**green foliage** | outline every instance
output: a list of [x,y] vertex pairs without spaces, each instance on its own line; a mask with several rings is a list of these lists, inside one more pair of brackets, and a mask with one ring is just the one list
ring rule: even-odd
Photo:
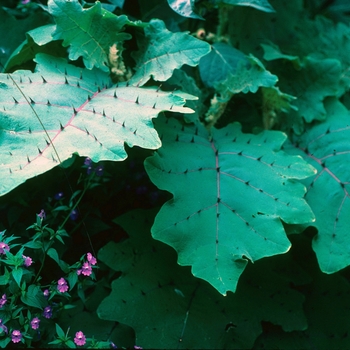
[[[111,339],[129,347],[138,344],[147,348],[348,348],[349,307],[348,303],[350,252],[349,156],[350,84],[349,66],[350,32],[348,6],[344,1],[210,0],[151,1],[128,4],[121,1],[87,3],[76,0],[48,0],[47,5],[19,4],[14,9],[0,8],[3,41],[0,52],[3,71],[0,75],[0,194],[7,212],[0,225],[9,229],[9,234],[1,232],[0,287],[8,301],[2,297],[0,309],[0,347],[11,342],[3,327],[19,325],[24,329],[21,344],[31,346],[35,335],[29,327],[29,319],[59,297],[60,302],[54,306],[55,324],[46,323],[50,344],[75,347],[73,339],[82,322],[91,335],[95,331],[101,342],[89,337],[90,347],[109,347]],[[106,230],[124,230],[117,238],[97,240],[102,276],[91,271],[91,279],[81,279],[86,253],[77,261],[69,261],[67,242],[76,250],[72,235],[83,228],[102,238]],[[41,272],[51,263],[70,286],[61,294],[55,282],[48,282],[52,293],[48,301],[41,293]],[[52,225],[46,225],[41,214],[29,229],[36,231],[22,244],[11,242],[19,237],[25,210],[39,212],[44,205]],[[50,178],[56,184],[59,171],[72,194],[69,198],[55,198],[44,191]],[[36,255],[41,265],[36,273],[23,263],[28,250]],[[40,181],[40,194],[34,210],[30,202]],[[72,178],[79,188],[71,188]]]

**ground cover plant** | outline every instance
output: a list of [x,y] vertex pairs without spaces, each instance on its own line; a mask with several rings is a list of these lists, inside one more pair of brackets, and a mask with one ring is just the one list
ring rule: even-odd
[[143,0],[88,2],[75,0],[7,1],[0,7],[0,63],[0,346],[33,347],[262,349],[267,348],[343,349],[349,347],[350,307],[350,203],[349,199],[350,173],[350,30],[349,21],[350,7],[345,0],[324,1],[230,0]]

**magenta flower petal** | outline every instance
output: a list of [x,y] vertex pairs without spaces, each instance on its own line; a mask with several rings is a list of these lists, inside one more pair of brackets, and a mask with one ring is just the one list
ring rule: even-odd
[[90,263],[86,262],[84,263],[83,263],[82,267],[81,271],[82,269],[82,274],[86,276],[90,276],[92,272],[92,269]]
[[0,254],[5,254],[5,250],[9,251],[10,250],[9,246],[5,243],[4,242],[0,242]]
[[79,331],[75,334],[74,343],[79,346],[83,346],[86,342],[86,339],[84,334],[82,333],[84,332]]
[[69,288],[67,282],[64,278],[60,278],[58,281],[58,284],[57,288],[59,292],[63,293],[69,290],[67,289]]
[[88,262],[92,265],[95,265],[97,262],[96,258],[90,253],[87,253],[87,258]]
[[3,294],[1,298],[0,299],[0,308],[1,308],[5,305],[7,301],[7,297],[6,294]]
[[22,337],[22,335],[20,331],[18,330],[13,330],[12,334],[11,335],[12,341],[13,343],[17,343],[21,341]]
[[36,317],[32,319],[31,324],[31,328],[35,330],[39,328],[40,320],[40,319]]

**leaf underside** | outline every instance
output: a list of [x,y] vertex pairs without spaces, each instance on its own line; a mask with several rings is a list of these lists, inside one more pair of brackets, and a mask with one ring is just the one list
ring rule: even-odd
[[212,284],[222,295],[229,291],[235,291],[238,280],[247,263],[247,259],[254,261],[265,257],[287,252],[291,245],[285,234],[281,221],[288,223],[306,223],[314,220],[313,213],[304,200],[305,187],[296,181],[315,174],[314,169],[299,157],[292,157],[279,150],[286,138],[285,133],[269,131],[258,135],[242,134],[239,124],[232,124],[220,130],[213,129],[211,141],[206,130],[200,126],[183,126],[175,120],[162,118],[156,122],[156,127],[162,138],[163,145],[155,155],[146,159],[145,168],[151,180],[161,189],[171,192],[175,197],[163,206],[157,216],[152,229],[153,237],[170,245],[178,252],[178,261],[180,265],[192,265],[192,273]]
[[[161,142],[151,120],[164,110],[185,113],[193,111],[183,106],[186,98],[194,98],[187,94],[162,92],[155,88],[141,88],[123,83],[113,86],[107,74],[95,69],[91,71],[67,64],[65,60],[39,54],[36,59],[37,64],[36,72],[18,71],[11,75],[18,87],[12,81],[7,74],[0,75],[0,84],[3,92],[0,97],[1,115],[0,133],[1,153],[0,175],[3,180],[0,185],[0,194],[5,194],[29,178],[45,172],[77,153],[82,156],[88,156],[95,162],[102,160],[121,161],[127,157],[123,144],[151,149],[160,148]],[[33,107],[41,122],[32,111]],[[22,93],[26,96],[27,100],[23,97]]]

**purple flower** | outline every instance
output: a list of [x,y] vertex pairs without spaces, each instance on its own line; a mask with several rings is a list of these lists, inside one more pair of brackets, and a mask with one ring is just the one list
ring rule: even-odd
[[117,346],[112,342],[110,342],[110,347],[113,349],[117,349]]
[[143,348],[135,345],[134,348],[135,349],[143,349]]
[[30,3],[31,0],[22,0],[21,3],[22,4],[24,5]]
[[13,343],[17,343],[21,341],[22,337],[22,335],[20,331],[18,330],[13,330],[11,335],[12,341]]
[[24,266],[28,267],[32,264],[32,260],[31,258],[24,255],[22,255],[22,256],[24,260]]
[[86,159],[85,157],[84,165],[89,166],[92,164],[92,160],[88,157]]
[[46,217],[46,214],[44,210],[45,209],[41,209],[40,213],[36,215],[38,215],[43,221]]
[[47,298],[48,298],[48,297],[50,293],[51,292],[47,289],[46,288],[43,292],[44,297]]
[[59,292],[63,293],[67,291],[69,287],[68,288],[67,282],[64,278],[60,278],[58,281],[58,285],[57,288]]
[[79,216],[78,211],[74,209],[70,214],[70,216],[71,220],[75,221],[78,217]]
[[48,306],[44,308],[43,315],[45,318],[50,319],[52,316],[52,310],[51,306]]
[[96,258],[90,253],[87,253],[87,258],[88,262],[92,265],[95,265],[97,262]]
[[84,334],[82,333],[84,332],[79,331],[75,334],[74,343],[79,346],[83,346],[86,342],[86,339]]
[[35,330],[39,328],[40,319],[36,317],[32,319],[31,324],[31,328]]
[[10,249],[10,248],[6,243],[2,242],[0,242],[0,254],[5,254],[5,250],[9,251]]
[[87,169],[87,175],[90,175],[93,170],[92,166],[89,166]]
[[90,263],[86,262],[82,265],[81,273],[86,276],[90,276],[92,272],[92,269]]
[[8,331],[8,330],[6,326],[2,324],[4,323],[1,322],[3,322],[1,318],[0,321],[0,327],[7,335]]
[[3,294],[0,300],[0,308],[1,308],[5,305],[7,301],[6,294]]
[[63,192],[59,192],[54,195],[55,200],[60,200],[64,197],[64,193]]
[[104,171],[104,166],[100,165],[102,166],[98,166],[95,170],[96,175],[98,176],[102,176]]

